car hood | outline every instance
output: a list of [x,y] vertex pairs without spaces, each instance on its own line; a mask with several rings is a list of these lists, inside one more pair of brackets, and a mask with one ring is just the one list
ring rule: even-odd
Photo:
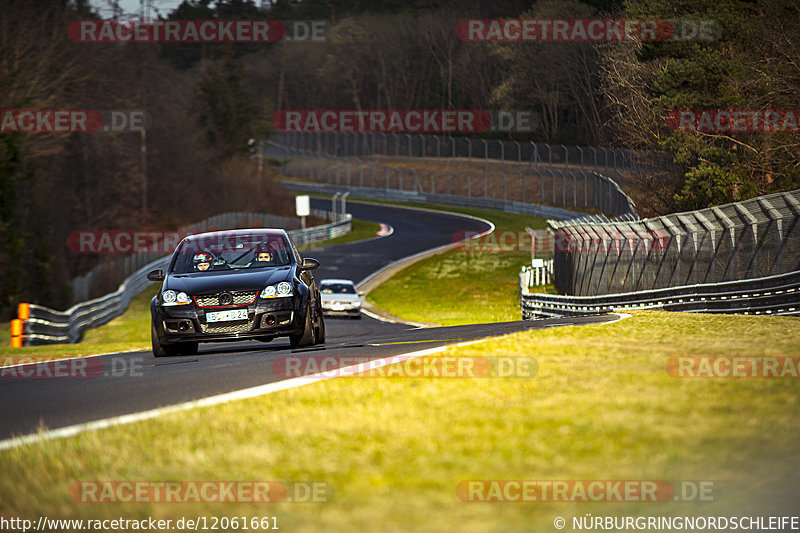
[[292,279],[293,266],[282,266],[284,267],[263,268],[248,270],[178,274],[169,274],[164,284],[164,290],[169,289],[186,292],[188,294],[204,294],[224,290],[246,290],[263,289],[265,286]]

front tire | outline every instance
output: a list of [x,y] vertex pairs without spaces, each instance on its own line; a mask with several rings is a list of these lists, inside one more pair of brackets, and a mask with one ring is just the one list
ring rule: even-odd
[[316,340],[316,328],[314,327],[312,315],[312,309],[310,305],[307,307],[303,332],[300,334],[290,336],[290,343],[293,348],[311,346],[315,344]]
[[317,313],[319,325],[316,332],[316,344],[324,344],[326,337],[326,333],[324,319],[324,314],[320,306]]
[[165,345],[161,344],[156,331],[154,324],[151,324],[151,343],[153,355],[157,358],[162,357],[172,357],[178,354],[175,346]]
[[154,357],[170,357],[182,355],[196,355],[198,352],[199,342],[184,342],[171,345],[165,345],[160,342],[154,325],[151,325],[151,344]]

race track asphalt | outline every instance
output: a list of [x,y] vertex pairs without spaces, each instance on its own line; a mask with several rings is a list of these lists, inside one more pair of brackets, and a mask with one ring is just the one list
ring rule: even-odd
[[[35,433],[38,428],[55,429],[179,403],[287,379],[274,362],[281,356],[303,354],[376,359],[458,342],[531,329],[539,329],[571,324],[598,323],[614,320],[616,316],[598,316],[432,328],[417,328],[402,324],[384,322],[364,316],[361,320],[326,318],[327,343],[309,348],[291,349],[287,339],[277,339],[269,343],[250,342],[201,344],[198,355],[155,359],[149,351],[105,355],[91,359],[86,368],[98,371],[91,378],[27,378],[4,375],[0,382],[0,403],[5,407],[0,414],[0,439]],[[357,283],[373,272],[401,258],[452,242],[454,235],[464,231],[484,232],[489,227],[483,222],[463,216],[366,203],[348,202],[348,210],[355,218],[383,223],[392,227],[394,232],[386,237],[331,247],[306,250],[302,255],[318,259],[322,265],[314,274],[317,280],[332,277],[352,279]],[[312,207],[328,208],[330,200],[312,199]]]

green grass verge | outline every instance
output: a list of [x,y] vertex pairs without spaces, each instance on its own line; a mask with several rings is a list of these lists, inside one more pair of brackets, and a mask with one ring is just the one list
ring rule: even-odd
[[[278,526],[285,531],[551,531],[554,516],[570,517],[581,515],[673,515],[778,514],[780,506],[793,502],[800,475],[794,467],[800,457],[800,428],[797,424],[798,379],[687,380],[670,377],[664,369],[667,358],[682,355],[799,355],[800,318],[789,318],[640,312],[615,324],[562,328],[515,334],[480,344],[447,350],[450,356],[500,355],[536,357],[540,366],[536,377],[525,379],[334,379],[239,402],[170,415],[148,421],[0,452],[0,516],[79,518],[128,518],[198,516],[278,516]],[[71,483],[88,480],[169,481],[202,480],[310,480],[331,483],[335,492],[332,502],[321,504],[84,504],[69,497]],[[458,482],[473,479],[628,479],[713,481],[714,503],[462,503],[455,494]]]
[[380,224],[368,221],[358,220],[354,219],[352,222],[352,230],[346,234],[339,237],[319,242],[311,243],[298,247],[301,251],[313,248],[317,248],[343,244],[369,239],[375,236],[380,229]]
[[[519,274],[521,266],[530,263],[530,240],[526,237],[525,228],[546,229],[546,220],[539,217],[477,209],[467,209],[437,206],[424,206],[439,210],[463,213],[491,221],[496,226],[495,233],[471,242],[467,245],[420,261],[402,270],[367,295],[368,300],[378,307],[396,316],[417,322],[452,325],[520,320],[519,295]],[[542,287],[542,292],[553,292],[552,286]]]

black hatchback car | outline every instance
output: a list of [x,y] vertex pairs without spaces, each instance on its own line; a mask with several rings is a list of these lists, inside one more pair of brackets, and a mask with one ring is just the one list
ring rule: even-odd
[[325,328],[318,287],[310,271],[319,267],[319,262],[310,258],[302,259],[286,232],[278,229],[249,229],[206,233],[189,236],[180,242],[170,260],[166,274],[161,270],[151,271],[146,277],[152,281],[163,281],[161,289],[151,302],[151,335],[153,352],[156,357],[196,354],[199,342],[247,340],[270,341],[277,337],[288,336],[293,347],[314,345],[325,341]]

